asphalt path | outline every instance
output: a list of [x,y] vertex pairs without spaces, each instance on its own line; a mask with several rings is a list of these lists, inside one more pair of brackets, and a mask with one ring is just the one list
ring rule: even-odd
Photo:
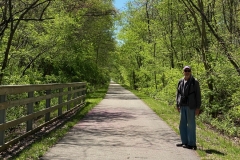
[[200,159],[195,150],[191,150],[180,147],[176,147],[176,143],[180,142],[179,136],[160,118],[141,100],[132,93],[115,83],[111,83],[108,91],[104,99],[96,106],[77,124],[54,146],[42,157],[39,159],[44,160],[196,160]]

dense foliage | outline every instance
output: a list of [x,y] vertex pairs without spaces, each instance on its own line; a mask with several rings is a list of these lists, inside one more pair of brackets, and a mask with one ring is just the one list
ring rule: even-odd
[[[0,85],[12,85],[58,83],[83,82],[87,82],[87,91],[93,91],[96,87],[103,86],[109,83],[110,79],[109,71],[112,65],[112,59],[116,44],[114,37],[114,24],[116,12],[111,0],[99,1],[101,0],[87,0],[85,1],[73,0],[3,0],[0,3]],[[6,118],[2,117],[6,122],[17,119],[27,114],[27,109],[26,105],[16,106],[7,108],[3,113],[6,112]],[[14,138],[26,129],[19,125],[5,131],[5,142]],[[11,95],[6,96],[7,101],[14,99],[20,99],[27,96],[27,92],[23,94]],[[46,107],[45,102],[36,102],[34,105],[34,113]],[[57,104],[57,99],[51,99],[52,106]],[[39,96],[40,92],[34,92],[35,97]],[[34,122],[41,123],[40,117]]]
[[0,13],[1,17],[0,28],[0,67],[1,71],[0,76],[0,84],[26,84],[49,83],[69,82],[80,81],[86,81],[92,86],[106,83],[110,79],[108,70],[111,65],[111,57],[115,48],[115,41],[113,38],[114,32],[114,16],[116,12],[114,8],[111,0],[102,1],[96,0],[79,1],[77,0],[25,0],[21,1],[9,0],[0,2]]
[[115,80],[130,86],[146,93],[157,99],[168,102],[169,105],[175,106],[175,96],[178,79],[182,78],[182,69],[184,65],[191,65],[193,74],[199,81],[201,85],[203,105],[202,106],[203,112],[200,117],[203,121],[208,123],[225,133],[234,136],[240,136],[240,100],[239,102],[240,91],[238,87],[240,82],[240,70],[239,65],[240,56],[239,52],[240,48],[240,41],[239,37],[240,31],[240,25],[239,21],[240,15],[240,2],[231,0],[220,1],[210,0],[164,0],[160,1],[156,0],[133,0],[128,3],[127,9],[121,14],[118,22],[122,27],[118,36],[119,42],[115,56],[118,60],[115,64],[115,74],[111,75]]
[[[182,67],[189,64],[192,68],[193,74],[200,82],[202,91],[203,111],[200,117],[203,121],[214,126],[228,135],[239,136],[240,132],[240,91],[238,87],[240,80],[239,55],[240,47],[239,39],[240,31],[240,2],[232,0],[219,1],[213,0],[131,0],[127,5],[127,9],[119,14],[113,6],[113,0],[87,0],[83,1],[75,0],[5,0],[0,3],[0,84],[30,84],[87,81],[90,87],[105,84],[112,78],[117,81],[144,92],[159,100],[167,102],[171,106],[175,106],[175,95],[177,82],[182,76]],[[114,30],[115,25],[121,27],[116,40]]]

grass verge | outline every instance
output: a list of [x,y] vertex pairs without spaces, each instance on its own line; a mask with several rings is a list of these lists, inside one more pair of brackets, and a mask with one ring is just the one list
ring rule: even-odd
[[29,159],[33,160],[38,159],[46,153],[48,149],[58,142],[73,126],[77,123],[93,108],[103,99],[107,91],[108,87],[109,86],[104,86],[103,88],[99,89],[94,92],[87,94],[86,101],[85,99],[86,105],[82,108],[84,109],[79,110],[76,114],[61,127],[53,131],[48,134],[43,136],[43,137],[24,149],[19,153],[8,159],[23,160]]
[[[30,146],[25,149],[17,155],[11,158],[12,159],[22,160],[29,159],[37,159],[46,153],[48,149],[58,142],[68,131],[94,107],[102,100],[106,93],[108,87],[106,87],[87,95],[85,107],[76,114],[71,120],[67,122],[60,128],[49,133],[48,135],[44,136],[39,140],[35,142]],[[198,149],[197,151],[202,160],[232,160],[239,159],[240,151],[240,146],[235,144],[229,139],[217,133],[212,130],[207,126],[205,124],[201,123],[200,118],[197,118],[197,141]],[[179,114],[174,108],[147,96],[147,95],[137,91],[129,89],[131,91],[140,98],[162,119],[177,133],[179,134],[178,128],[179,118]],[[123,87],[127,88],[126,86]]]
[[[200,121],[200,117],[196,117],[197,123],[197,144],[198,148],[197,152],[201,158],[203,160],[234,160],[239,159],[240,151],[240,146],[236,144],[230,139],[227,137],[221,135],[215,131],[211,129]],[[135,90],[132,90],[125,86],[123,86],[129,90],[145,102],[158,116],[162,119],[178,134],[179,134],[178,128],[179,122],[179,114],[176,109],[165,104],[152,98],[151,98],[144,94]]]

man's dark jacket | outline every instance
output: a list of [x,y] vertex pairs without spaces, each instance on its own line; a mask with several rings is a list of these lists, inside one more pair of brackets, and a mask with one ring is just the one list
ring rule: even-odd
[[[177,107],[186,106],[190,107],[192,109],[200,108],[201,104],[201,93],[199,83],[192,75],[189,80],[186,83],[184,87],[184,78],[180,79],[178,84],[176,96]],[[181,99],[182,95],[183,96],[187,97],[187,103],[183,103]]]

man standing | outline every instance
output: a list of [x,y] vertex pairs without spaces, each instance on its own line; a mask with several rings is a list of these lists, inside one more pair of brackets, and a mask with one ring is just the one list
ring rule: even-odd
[[181,144],[177,144],[178,147],[182,147],[195,150],[197,149],[196,142],[196,128],[195,115],[199,115],[200,108],[201,104],[201,93],[199,83],[192,75],[191,72],[191,67],[187,66],[186,65],[183,69],[183,71],[184,77],[180,80],[179,81],[177,89],[176,99],[177,103],[177,109],[179,113],[180,111],[180,122],[179,127],[180,135],[182,143]]

